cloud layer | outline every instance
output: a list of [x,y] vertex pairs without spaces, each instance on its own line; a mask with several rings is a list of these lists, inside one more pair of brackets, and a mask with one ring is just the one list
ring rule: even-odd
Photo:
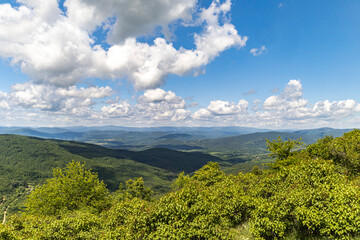
[[43,126],[54,125],[76,125],[80,120],[82,124],[98,125],[111,124],[129,126],[159,126],[163,125],[216,126],[233,125],[254,127],[277,128],[292,128],[329,126],[338,127],[351,127],[360,114],[360,104],[352,99],[337,101],[325,100],[312,103],[303,98],[303,88],[300,80],[293,79],[288,82],[283,90],[276,95],[272,95],[263,100],[257,99],[251,102],[244,99],[234,102],[223,100],[211,100],[206,107],[199,107],[189,99],[177,95],[172,91],[166,91],[159,88],[146,90],[136,98],[134,103],[130,103],[128,100],[114,99],[114,90],[109,87],[74,87],[58,88],[52,85],[26,83],[13,85],[9,92],[0,92],[0,121],[13,125],[18,122],[27,125]]
[[[57,125],[102,125],[107,124],[139,126],[162,125],[234,125],[275,128],[330,126],[343,127],[352,126],[353,122],[359,120],[360,104],[352,99],[334,101],[327,99],[313,103],[303,97],[303,87],[300,80],[293,79],[288,82],[282,91],[275,87],[268,98],[251,101],[239,98],[230,102],[228,99],[215,99],[199,105],[189,100],[188,96],[179,96],[173,91],[161,89],[169,75],[197,75],[203,73],[207,65],[227,49],[234,47],[241,48],[246,46],[248,38],[240,35],[230,20],[231,0],[213,0],[202,8],[197,0],[139,0],[135,1],[117,0],[65,0],[62,7],[57,0],[17,0],[17,6],[6,3],[0,5],[0,57],[15,68],[18,68],[30,78],[29,82],[13,84],[8,91],[0,91],[0,120],[2,124],[15,125],[36,125],[40,126]],[[133,99],[123,100],[111,86],[105,86],[111,81],[122,81],[125,78],[136,90]],[[191,47],[184,48],[180,42],[175,44],[171,35],[175,33],[176,27],[183,28],[189,32]],[[260,56],[268,51],[265,46],[249,50],[253,56]],[[104,79],[103,87],[87,85],[89,79]],[[252,90],[242,96],[248,97],[257,91]]]
[[[9,4],[0,4],[0,57],[7,59],[13,64],[17,66],[35,82],[63,87],[69,87],[86,78],[119,79],[128,79],[136,88],[141,90],[155,88],[163,84],[168,75],[198,74],[203,68],[223,51],[233,46],[242,47],[246,45],[247,37],[241,37],[235,28],[226,17],[231,8],[231,0],[221,1],[216,0],[207,8],[198,9],[196,0],[177,1],[173,0],[154,0],[122,1],[106,0],[102,1],[84,0],[68,0],[64,1],[65,13],[59,8],[57,0],[19,0],[20,6],[15,8]],[[199,33],[195,32],[193,41],[194,49],[176,48],[163,37],[157,37],[151,43],[138,41],[137,37],[153,33],[155,37],[157,28],[168,29],[171,24],[176,21],[185,24],[196,24],[202,28]],[[98,30],[108,33],[104,40],[99,42],[94,33]],[[108,48],[104,48],[102,44],[108,44]]]

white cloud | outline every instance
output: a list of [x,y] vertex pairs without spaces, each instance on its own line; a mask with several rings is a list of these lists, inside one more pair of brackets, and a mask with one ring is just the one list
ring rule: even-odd
[[22,84],[16,84],[12,86],[10,91],[1,97],[9,106],[15,108],[20,107],[30,109],[38,109],[44,111],[59,112],[83,115],[85,112],[89,112],[88,108],[94,104],[94,99],[99,99],[107,97],[113,94],[113,90],[109,87],[100,87],[78,88],[74,86],[67,88],[58,88],[52,85],[34,84],[30,82]]
[[101,110],[102,115],[105,117],[115,118],[124,117],[128,117],[130,114],[132,110],[132,106],[126,101],[120,101],[122,102],[112,104],[107,106],[103,106]]
[[158,88],[156,89],[152,89],[145,91],[143,95],[139,97],[139,101],[142,102],[149,102],[147,103],[154,102],[159,102],[173,100],[177,97],[176,96],[172,91],[169,91],[167,92],[162,89]]
[[264,113],[268,112],[276,116],[278,120],[282,124],[286,124],[286,121],[300,122],[304,124],[318,124],[323,122],[321,121],[335,121],[340,119],[344,119],[359,112],[360,104],[352,99],[331,102],[327,100],[317,102],[313,105],[309,104],[308,100],[302,98],[303,94],[302,83],[298,80],[290,80],[283,92],[279,95],[275,95],[271,96],[265,100],[263,105]]
[[56,0],[51,0],[45,1],[36,0],[32,1],[21,1],[25,4],[17,8],[13,8],[8,4],[0,4],[0,57],[6,59],[10,59],[11,63],[20,66],[21,70],[37,82],[45,82],[61,86],[68,86],[73,84],[81,78],[86,77],[86,68],[89,64],[88,58],[92,51],[90,45],[92,41],[89,37],[88,33],[73,26],[61,13]]
[[244,117],[242,116],[247,114],[247,109],[249,104],[246,100],[242,99],[237,103],[237,104],[233,102],[223,101],[221,100],[211,101],[207,108],[205,110],[204,108],[200,109],[193,114],[192,117],[195,120],[204,120],[216,122],[234,122],[236,119]]
[[72,86],[68,88],[57,88],[56,90],[56,94],[63,97],[84,98],[93,98],[97,99],[102,98],[109,96],[114,92],[109,86],[103,87],[92,87],[86,88],[80,87],[82,88],[77,88],[76,86]]
[[[239,36],[234,26],[227,20],[226,15],[230,10],[232,3],[228,0],[224,2],[216,0],[207,8],[202,9],[198,13],[196,0],[177,1],[173,0],[154,0],[122,1],[106,0],[102,1],[84,0],[66,0],[64,5],[67,9],[66,15],[62,14],[56,0],[23,0],[20,7],[13,7],[9,4],[0,4],[0,57],[10,60],[12,64],[16,65],[35,82],[65,87],[73,86],[82,79],[90,77],[109,79],[128,79],[138,89],[145,89],[154,88],[162,85],[168,75],[200,74],[204,67],[223,51],[233,46],[244,47],[248,38]],[[175,21],[191,21],[192,17],[204,29],[199,33],[194,34],[195,49],[176,48],[162,37],[156,38],[152,44],[137,42],[136,37],[146,34],[152,31],[158,26],[171,24]],[[99,26],[109,30],[109,35],[107,39],[112,45],[106,50],[95,44],[95,40],[91,37],[93,32]]]
[[114,0],[105,0],[101,1],[89,0],[68,0],[64,3],[68,10],[69,19],[75,23],[76,25],[89,31],[93,30],[104,22],[107,18],[113,18],[115,22],[110,28],[109,41],[114,44],[117,44],[129,37],[134,37],[144,35],[151,34],[156,26],[167,25],[176,20],[190,18],[193,10],[197,2],[196,0],[184,0],[180,1],[174,0],[149,0],[127,1],[122,0],[118,1]]
[[277,95],[272,95],[263,101],[256,99],[250,103],[243,99],[236,102],[220,100],[210,101],[206,108],[201,108],[192,113],[192,109],[198,106],[190,106],[183,97],[178,96],[172,91],[166,91],[162,89],[155,89],[147,90],[137,98],[137,102],[132,104],[117,97],[113,100],[107,100],[115,92],[109,87],[73,87],[59,88],[52,85],[30,83],[14,84],[8,93],[0,91],[0,118],[3,124],[7,123],[13,125],[47,125],[52,124],[77,125],[81,120],[81,124],[98,125],[114,124],[127,126],[172,125],[214,125],[236,125],[269,128],[290,128],[331,126],[336,127],[353,127],[360,113],[360,104],[352,99],[336,101],[324,100],[311,104],[308,100],[303,98],[303,88],[300,80],[290,80],[282,92]]
[[249,104],[246,100],[240,100],[238,104],[231,102],[219,100],[211,101],[207,109],[203,108],[195,112],[192,116],[193,120],[200,124],[203,120],[215,125],[234,125],[269,128],[280,128],[321,127],[325,126],[342,127],[348,127],[354,124],[352,119],[360,113],[360,104],[352,99],[337,101],[332,101],[326,100],[317,102],[311,105],[308,100],[303,98],[303,88],[300,80],[293,79],[289,81],[282,92],[277,95],[270,96],[263,102],[257,98],[250,106],[251,111],[247,111]]
[[232,102],[218,100],[214,101],[211,101],[207,109],[208,110],[214,114],[217,115],[230,115],[235,114],[244,113],[247,111],[248,103],[247,101],[242,99],[236,104]]
[[10,108],[9,104],[7,104],[9,103],[3,100],[1,100],[0,103],[0,109],[5,109],[9,110]]
[[264,46],[259,47],[261,48],[252,48],[250,51],[250,53],[254,56],[258,56],[262,55],[267,52],[267,48]]
[[205,120],[203,119],[211,120],[213,117],[213,115],[209,110],[205,109],[201,109],[197,111],[193,114],[193,116],[192,117],[197,120]]
[[302,99],[303,92],[302,91],[302,85],[300,81],[298,80],[290,80],[281,95],[274,95],[269,97],[264,101],[263,108],[266,110],[279,110],[277,111],[284,110],[304,107],[308,104],[308,100]]
[[148,90],[142,95],[138,98],[138,102],[135,106],[135,110],[137,115],[141,118],[153,120],[158,121],[164,121],[168,120],[173,121],[177,121],[184,120],[190,117],[190,111],[186,109],[186,103],[184,99],[180,97],[175,95],[172,91],[165,91],[161,89],[156,89],[152,90]]
[[145,89],[158,87],[163,84],[166,77],[170,74],[183,75],[192,73],[195,75],[202,71],[202,67],[206,65],[216,57],[223,51],[233,46],[244,47],[248,38],[239,36],[235,28],[232,24],[228,23],[221,25],[219,23],[220,19],[227,9],[222,6],[229,5],[229,1],[222,4],[214,3],[207,9],[201,10],[204,12],[209,11],[209,14],[201,15],[200,20],[205,24],[204,31],[200,34],[195,34],[195,41],[196,49],[192,50],[181,48],[179,50],[175,49],[171,43],[167,43],[164,38],[155,38],[153,45],[138,42],[133,38],[129,38],[121,45],[114,45],[106,52],[100,49],[97,53],[99,56],[98,66],[103,64],[102,70],[106,68],[106,73],[98,74],[99,75],[110,73],[112,77],[119,78],[126,76],[133,84],[138,89]]
[[175,121],[180,121],[188,119],[190,115],[190,111],[183,109],[176,109],[175,113],[174,114],[171,119],[171,121],[177,122]]
[[348,100],[336,101],[330,102],[329,100],[321,101],[316,103],[312,109],[313,115],[317,117],[331,117],[340,116],[344,117],[353,114],[357,112],[360,112],[360,104],[355,101],[356,100],[350,99],[346,99]]

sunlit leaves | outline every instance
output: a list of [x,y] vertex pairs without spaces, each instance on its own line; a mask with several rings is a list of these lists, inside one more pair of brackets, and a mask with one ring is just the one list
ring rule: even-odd
[[109,206],[109,198],[108,191],[104,183],[99,181],[97,174],[85,169],[84,165],[77,162],[72,162],[68,164],[66,169],[59,169],[61,168],[54,169],[53,173],[54,177],[46,181],[44,185],[37,188],[31,193],[26,202],[26,211],[32,214],[47,215],[57,215],[64,211],[69,211],[84,208],[90,208],[97,211],[101,211]]

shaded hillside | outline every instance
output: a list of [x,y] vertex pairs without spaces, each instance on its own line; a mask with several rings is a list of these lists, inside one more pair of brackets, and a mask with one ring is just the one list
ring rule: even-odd
[[174,172],[184,171],[185,173],[189,173],[194,171],[200,168],[207,163],[211,161],[214,162],[221,162],[221,159],[210,155],[197,152],[181,152],[169,149],[161,148],[154,148],[139,152],[130,152],[129,158],[139,162],[145,163],[149,165],[154,166]]
[[57,167],[63,167],[72,160],[86,162],[87,166],[98,172],[100,178],[113,190],[117,188],[119,183],[131,178],[143,176],[145,180],[156,188],[161,188],[167,185],[170,180],[178,173],[182,171],[189,173],[194,171],[201,167],[209,161],[221,161],[221,159],[206,154],[198,153],[189,153],[166,149],[158,148],[137,152],[115,149],[110,149],[96,145],[71,141],[54,140],[12,135],[0,135],[0,175],[2,180],[0,184],[0,191],[11,191],[11,184],[23,182],[29,182],[33,184],[40,183],[52,175],[52,168]]
[[71,153],[80,156],[91,159],[93,158],[110,157],[121,159],[130,159],[142,163],[177,173],[184,171],[186,173],[192,172],[200,168],[208,162],[210,161],[217,162],[221,162],[221,159],[207,154],[196,152],[182,152],[164,148],[154,148],[142,151],[133,151],[118,149],[110,149],[91,144],[76,142],[64,142],[58,141],[62,147]]
[[86,166],[98,172],[100,179],[107,184],[109,189],[113,190],[117,189],[120,182],[123,182],[130,178],[141,177],[148,180],[148,183],[154,188],[159,190],[168,188],[170,182],[177,174],[136,161],[128,159],[123,155],[115,153],[116,151],[108,149],[95,145],[55,140],[48,140],[36,138],[13,135],[0,135],[0,192],[4,193],[13,191],[15,186],[28,184],[35,185],[43,182],[52,175],[52,169],[56,167],[63,167],[69,162],[73,160],[82,162],[86,162]]
[[158,139],[189,139],[193,136],[189,134],[167,134],[167,135],[159,137]]

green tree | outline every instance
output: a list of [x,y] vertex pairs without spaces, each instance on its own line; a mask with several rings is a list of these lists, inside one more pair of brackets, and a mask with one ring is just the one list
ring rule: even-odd
[[280,166],[285,166],[291,164],[292,164],[295,159],[291,157],[297,154],[300,147],[303,143],[302,144],[301,139],[295,140],[291,140],[289,139],[285,141],[282,140],[279,136],[275,141],[275,139],[271,141],[267,139],[266,141],[267,149],[269,152],[270,150],[269,156],[276,159],[275,164],[270,164],[268,165],[272,168],[277,168]]
[[115,198],[118,198],[118,200],[122,200],[126,198],[137,198],[142,199],[148,201],[152,200],[151,199],[152,192],[150,188],[145,186],[144,183],[142,176],[141,178],[130,179],[126,182],[126,186],[125,190],[122,184],[120,184],[119,189],[116,193]]
[[339,137],[335,138],[327,136],[319,140],[315,143],[307,146],[306,151],[314,158],[320,158],[334,161],[334,163],[341,166],[345,168],[348,173],[352,175],[358,176],[360,172],[360,130],[355,129]]
[[109,207],[110,201],[110,197],[107,189],[104,183],[99,181],[97,174],[87,170],[83,164],[73,161],[64,169],[57,168],[53,170],[53,178],[47,180],[45,184],[35,189],[29,196],[25,204],[27,213],[38,215],[57,215],[64,211],[69,211],[84,208],[90,208],[97,211],[100,211]]

